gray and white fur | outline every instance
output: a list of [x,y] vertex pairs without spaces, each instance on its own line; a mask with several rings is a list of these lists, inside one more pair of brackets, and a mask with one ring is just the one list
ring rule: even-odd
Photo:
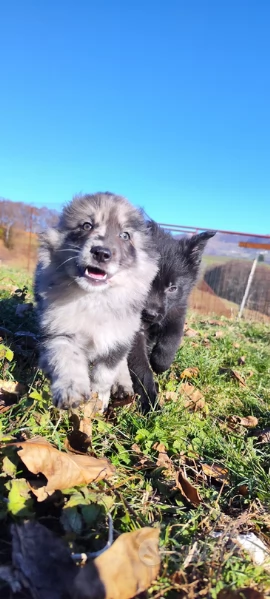
[[41,334],[39,366],[50,379],[54,404],[59,408],[66,409],[77,406],[90,398],[92,393],[97,393],[102,402],[102,410],[107,408],[110,397],[111,389],[121,389],[128,394],[133,392],[126,358],[134,337],[140,326],[140,317],[152,282],[158,270],[158,254],[142,213],[122,197],[107,192],[76,197],[64,208],[57,226],[46,230],[40,237],[39,257],[35,278],[35,295]]

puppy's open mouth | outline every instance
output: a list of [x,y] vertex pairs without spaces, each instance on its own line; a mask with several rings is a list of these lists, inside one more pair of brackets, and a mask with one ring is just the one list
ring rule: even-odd
[[108,274],[103,270],[99,268],[91,266],[87,266],[84,272],[85,276],[95,282],[104,282],[108,279]]

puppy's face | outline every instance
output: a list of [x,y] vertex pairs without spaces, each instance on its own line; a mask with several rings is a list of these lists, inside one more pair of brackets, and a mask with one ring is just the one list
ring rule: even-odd
[[57,268],[76,281],[79,286],[88,291],[94,288],[103,289],[114,283],[122,272],[136,264],[141,244],[141,237],[146,235],[144,221],[140,213],[123,198],[109,194],[96,194],[75,198],[64,210],[61,216],[59,225],[57,229],[61,241],[57,248],[53,249],[54,258],[58,263]]
[[196,282],[202,257],[203,252],[207,242],[216,233],[209,231],[190,237],[177,240],[154,227],[153,235],[156,241],[160,254],[159,270],[152,284],[148,297],[146,306],[142,313],[142,319],[146,325],[157,324],[161,324],[165,316],[172,308],[176,307],[186,309],[188,298],[193,286]]

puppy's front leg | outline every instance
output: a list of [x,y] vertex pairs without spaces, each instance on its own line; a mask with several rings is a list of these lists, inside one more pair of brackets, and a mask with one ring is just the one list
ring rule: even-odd
[[135,338],[130,352],[128,358],[128,364],[133,385],[134,391],[136,394],[140,396],[140,403],[143,413],[147,413],[156,404],[158,392],[158,384],[154,381],[153,373],[150,367],[147,354],[146,341],[143,332],[138,332]]
[[127,358],[125,357],[120,363],[118,368],[117,377],[115,382],[112,388],[112,394],[115,399],[122,399],[126,397],[126,396],[130,396],[134,395],[134,392],[131,378],[128,367]]
[[118,366],[109,367],[103,360],[99,360],[101,361],[96,362],[91,371],[91,389],[93,393],[98,393],[98,398],[102,401],[102,406],[100,410],[101,413],[107,409],[110,399],[111,389],[117,377],[118,370]]
[[67,409],[76,407],[81,403],[88,400],[90,396],[90,383],[88,371],[88,364],[86,355],[80,347],[76,346],[76,341],[72,338],[64,336],[50,337],[41,343],[39,365],[51,381],[51,388],[54,405],[60,409]]

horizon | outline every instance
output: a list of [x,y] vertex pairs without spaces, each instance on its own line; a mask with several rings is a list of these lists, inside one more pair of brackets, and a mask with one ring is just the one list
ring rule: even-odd
[[143,207],[149,216],[161,223],[252,234],[269,235],[270,161],[270,77],[268,63],[270,44],[268,29],[270,6],[266,1],[230,0],[224,5],[212,0],[191,0],[188,4],[174,0],[167,4],[152,1],[127,4],[122,0],[102,0],[97,6],[83,0],[47,1],[43,7],[32,0],[10,0],[1,10],[3,52],[1,82],[3,91],[0,98],[0,197],[58,210],[76,194],[108,190],[127,197],[132,204]]

